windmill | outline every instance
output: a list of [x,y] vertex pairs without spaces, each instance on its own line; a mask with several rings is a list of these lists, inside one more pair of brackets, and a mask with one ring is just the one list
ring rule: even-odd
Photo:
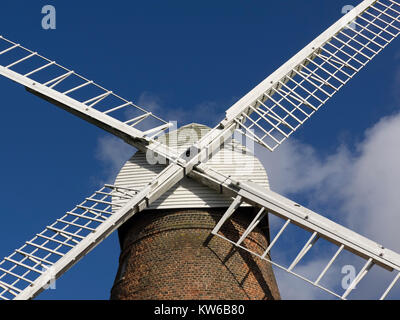
[[[341,299],[345,299],[374,266],[393,272],[393,279],[383,292],[377,292],[377,298],[386,298],[400,277],[400,255],[284,197],[253,182],[238,180],[209,165],[209,160],[217,155],[223,144],[229,142],[236,130],[272,152],[294,132],[396,37],[400,31],[400,2],[392,0],[365,0],[334,24],[227,110],[225,118],[181,154],[157,138],[171,125],[159,117],[78,74],[4,37],[0,37],[0,74],[24,86],[26,90],[109,132],[148,155],[149,161],[163,165],[163,169],[144,186],[138,189],[115,185],[106,185],[15,251],[0,262],[0,299],[31,299],[41,292],[53,276],[59,277],[105,238],[136,214],[148,208],[164,194],[183,179],[187,177],[233,200],[213,229],[212,234],[280,268]],[[322,281],[340,255],[345,252],[360,257],[364,263],[357,275],[343,292],[337,293],[324,286]],[[280,265],[269,259],[269,252],[292,224],[311,233],[290,265]],[[337,249],[315,278],[308,278],[295,272],[297,266],[321,239],[335,245]],[[264,252],[259,253],[244,245],[246,239],[265,217],[267,212],[284,220],[282,227],[272,239]],[[258,208],[257,214],[237,240],[226,238],[220,231],[235,215],[243,203]],[[349,27],[350,22],[355,28]]]

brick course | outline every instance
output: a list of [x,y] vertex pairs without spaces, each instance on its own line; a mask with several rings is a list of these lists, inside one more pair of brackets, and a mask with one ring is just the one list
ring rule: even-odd
[[[120,264],[114,285],[111,291],[111,299],[152,300],[210,299],[215,300],[249,300],[280,299],[279,292],[271,266],[268,262],[262,260],[241,249],[237,250],[233,245],[222,239],[209,234],[226,209],[204,209],[147,210],[136,215],[119,229],[121,247]],[[240,208],[221,229],[220,233],[232,240],[238,239],[255,214],[253,208]],[[268,226],[265,222],[261,228],[256,228],[244,242],[246,247],[262,254],[268,244]]]

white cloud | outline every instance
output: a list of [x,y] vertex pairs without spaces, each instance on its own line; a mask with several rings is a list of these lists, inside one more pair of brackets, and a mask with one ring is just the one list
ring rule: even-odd
[[135,153],[135,149],[126,143],[119,139],[115,137],[107,135],[100,138],[97,145],[96,156],[103,164],[105,168],[105,176],[104,181],[100,181],[103,183],[113,183],[116,176],[119,171],[122,167],[125,162]]
[[[308,200],[307,206],[311,209],[318,208],[325,208],[328,213],[334,214],[333,218],[348,227],[395,251],[400,252],[400,199],[399,195],[400,171],[400,113],[391,116],[382,118],[379,122],[366,132],[363,141],[356,146],[355,151],[350,152],[348,147],[340,146],[335,153],[328,156],[321,156],[312,147],[291,139],[286,142],[274,153],[263,152],[259,155],[265,166],[270,176],[271,188],[276,191],[291,196],[301,196]],[[298,291],[290,287],[290,283],[282,282],[281,290],[287,291],[282,295],[296,299]],[[315,296],[306,293],[305,298]]]
[[139,106],[143,107],[147,110],[152,112],[157,115],[161,115],[163,112],[161,105],[162,105],[160,98],[155,95],[147,91],[142,93],[139,97],[138,102]]
[[158,96],[150,92],[143,92],[139,97],[138,104],[147,110],[151,111],[156,115],[167,121],[177,121],[179,127],[186,124],[194,122],[203,124],[204,123],[215,123],[215,119],[222,119],[223,115],[217,103],[209,101],[205,101],[195,106],[187,106],[163,107],[163,103]]
[[344,210],[349,211],[348,220],[351,226],[356,227],[361,226],[361,231],[383,243],[386,246],[400,251],[400,236],[398,232],[400,224],[400,199],[399,194],[400,170],[399,166],[400,162],[400,114],[384,118],[370,130],[367,132],[365,141],[359,147],[360,155],[352,165],[353,169],[353,173],[350,180],[345,188],[344,201]]
[[347,163],[351,156],[348,150],[342,145],[335,154],[322,158],[311,146],[301,143],[293,138],[288,140],[273,153],[266,150],[257,150],[257,154],[261,152],[259,156],[268,170],[269,177],[274,190],[281,193],[286,194],[302,192],[309,190],[314,190],[319,186],[326,183],[335,184],[340,176],[347,174],[342,169],[348,169]]

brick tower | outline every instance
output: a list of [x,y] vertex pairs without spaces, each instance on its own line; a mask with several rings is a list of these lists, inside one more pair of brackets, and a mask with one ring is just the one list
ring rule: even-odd
[[[134,216],[119,229],[119,236],[121,248],[119,267],[111,294],[111,299],[154,300],[208,299],[217,300],[251,300],[280,299],[278,287],[270,264],[243,250],[237,250],[234,245],[220,238],[211,235],[211,231],[222,216],[232,200],[225,197],[185,177],[181,183],[177,185],[145,210]],[[219,170],[230,170],[238,180],[252,180],[268,188],[268,180],[264,169],[259,161],[245,148],[233,139],[222,148],[207,164],[211,166],[218,166]],[[146,183],[162,169],[164,165],[149,165],[145,154],[137,152],[124,166],[116,179],[115,184],[134,188]],[[200,138],[210,129],[204,125],[191,124],[162,137],[168,145],[182,151]],[[241,206],[230,221],[223,226],[220,233],[233,240],[238,240],[256,214],[256,210],[249,206]],[[262,224],[255,228],[243,244],[248,248],[261,254],[267,248],[269,239],[268,220],[264,219]]]

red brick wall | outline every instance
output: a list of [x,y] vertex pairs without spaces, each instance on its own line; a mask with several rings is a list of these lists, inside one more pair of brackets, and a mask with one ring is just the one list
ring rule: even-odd
[[[240,249],[238,250],[228,242],[218,237],[209,236],[211,231],[226,209],[192,209],[178,210],[166,210],[145,211],[135,216],[120,228],[119,232],[121,244],[120,266],[111,293],[111,299],[150,299],[157,300],[168,299],[172,300],[185,299],[241,300],[254,299],[280,299],[279,291],[270,264]],[[225,224],[220,232],[230,239],[237,240],[250,221],[248,217],[254,217],[253,208],[242,208],[233,215],[233,221]],[[255,229],[243,244],[261,254],[267,246],[267,224],[264,224],[264,229]]]

